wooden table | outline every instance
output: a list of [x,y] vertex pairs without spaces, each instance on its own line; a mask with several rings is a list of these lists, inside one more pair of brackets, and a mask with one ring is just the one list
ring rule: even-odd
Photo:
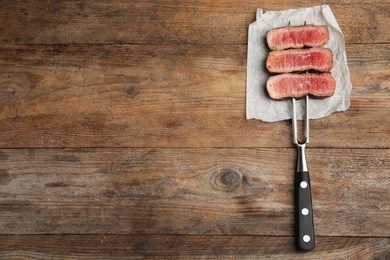
[[306,152],[311,174],[316,240],[316,249],[307,253],[298,252],[294,245],[294,219],[293,184],[296,155],[291,136],[291,121],[271,123],[245,119],[246,63],[248,25],[255,20],[256,9],[280,10],[321,5],[324,1],[246,1],[230,0],[94,1],[28,1],[2,0],[0,4],[0,133],[0,259],[126,259],[130,257],[182,258],[353,259],[389,259],[390,251],[390,1],[366,1],[337,0],[327,1],[345,35],[347,56],[353,87],[350,110],[311,122],[311,141]]

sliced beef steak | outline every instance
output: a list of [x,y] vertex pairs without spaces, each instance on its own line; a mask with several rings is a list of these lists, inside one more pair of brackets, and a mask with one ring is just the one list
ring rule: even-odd
[[279,28],[272,29],[268,31],[266,37],[268,45],[271,50],[280,50],[292,48],[301,48],[305,46],[310,47],[318,47],[323,45],[327,43],[329,39],[329,31],[327,26],[305,25],[303,26],[290,26]]
[[328,73],[318,74],[306,73],[308,74],[295,74],[287,73],[274,76],[271,76],[268,80],[266,85],[269,96],[273,99],[279,100],[293,97],[298,98],[304,97],[306,95],[312,95],[321,98],[332,96],[334,94],[336,83],[332,75]]
[[272,73],[282,73],[298,71],[303,71],[313,69],[322,72],[328,72],[331,70],[333,63],[333,54],[330,49],[318,47],[306,49],[293,49],[278,51],[274,51],[270,52],[267,59],[266,64],[267,69]]

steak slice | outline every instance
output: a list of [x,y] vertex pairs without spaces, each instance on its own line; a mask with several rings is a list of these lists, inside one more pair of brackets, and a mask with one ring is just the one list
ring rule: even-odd
[[270,52],[267,59],[266,64],[267,69],[272,73],[283,73],[297,71],[303,71],[313,69],[322,72],[328,72],[331,70],[333,63],[333,54],[330,49],[318,47],[306,49],[293,49],[278,51],[274,51]]
[[302,74],[295,74],[287,73],[285,74],[276,75],[270,77],[266,83],[266,87],[270,97],[279,100],[284,99],[292,97],[299,98],[303,97],[309,94],[321,98],[332,96],[334,93],[336,84],[335,80],[332,75],[328,73],[318,74],[314,73]]
[[318,47],[323,45],[327,43],[329,39],[329,31],[327,26],[305,25],[303,26],[290,26],[279,28],[272,29],[268,31],[266,37],[268,45],[271,50],[281,50],[291,48],[301,48],[305,46],[310,47]]

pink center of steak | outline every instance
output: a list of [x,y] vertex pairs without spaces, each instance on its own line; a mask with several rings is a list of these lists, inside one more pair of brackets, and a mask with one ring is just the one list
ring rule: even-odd
[[266,65],[268,70],[272,73],[283,73],[297,71],[303,71],[312,69],[323,72],[328,72],[331,70],[333,63],[333,57],[331,49],[321,48],[311,48],[309,49],[292,49],[281,51],[272,51],[268,56]]
[[335,81],[331,74],[325,73],[327,74],[284,74],[270,77],[267,83],[267,89],[269,94],[271,98],[276,99],[283,99],[291,97],[301,98],[309,94],[318,97],[326,97],[334,95],[335,85]]
[[310,47],[316,47],[324,45],[328,41],[329,37],[329,32],[327,26],[322,26],[307,25],[303,26],[292,26],[274,29],[270,30],[267,34],[267,41],[269,46],[271,50],[281,50],[291,48],[301,48],[305,46]]

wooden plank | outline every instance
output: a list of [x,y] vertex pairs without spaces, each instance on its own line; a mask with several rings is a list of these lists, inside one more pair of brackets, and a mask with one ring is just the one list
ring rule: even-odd
[[[322,5],[324,1],[296,1],[280,0],[240,2],[232,0],[220,2],[207,0],[195,1],[108,1],[103,0],[90,2],[80,1],[20,1],[9,0],[0,2],[1,32],[0,42],[5,43],[30,44],[78,44],[82,43],[97,44],[127,43],[142,44],[247,44],[247,26],[254,21],[257,7],[266,11],[308,7],[309,6]],[[340,1],[332,0],[328,2],[346,37],[347,43],[390,43],[389,24],[389,7],[387,1]]]
[[302,259],[302,256],[306,259],[388,259],[390,249],[390,238],[329,237],[318,237],[316,247],[313,251],[303,253],[296,250],[294,246],[294,239],[290,237],[233,236],[195,236],[173,235],[160,236],[154,235],[139,236],[135,235],[0,235],[0,257],[4,259],[115,259],[141,258],[176,259],[226,259],[230,258],[239,259]]
[[[0,93],[0,147],[6,148],[45,147],[292,147],[290,122],[266,123],[256,120],[245,120],[246,45],[207,46],[187,45],[176,46],[134,45],[51,45],[45,46],[37,45],[9,46],[0,47]],[[311,121],[311,147],[358,148],[390,148],[389,92],[390,82],[388,78],[390,45],[366,45],[355,44],[346,46],[353,87],[351,108],[347,112],[337,113],[324,119]]]
[[[21,149],[1,150],[0,181],[0,233],[5,234],[59,234],[64,233],[87,234],[116,234],[120,233],[143,234],[286,235],[293,236],[293,181],[296,153],[295,149],[271,148],[263,149],[113,149]],[[316,234],[330,236],[390,236],[389,178],[388,174],[390,170],[389,149],[308,149],[307,156],[311,174],[313,202]]]

